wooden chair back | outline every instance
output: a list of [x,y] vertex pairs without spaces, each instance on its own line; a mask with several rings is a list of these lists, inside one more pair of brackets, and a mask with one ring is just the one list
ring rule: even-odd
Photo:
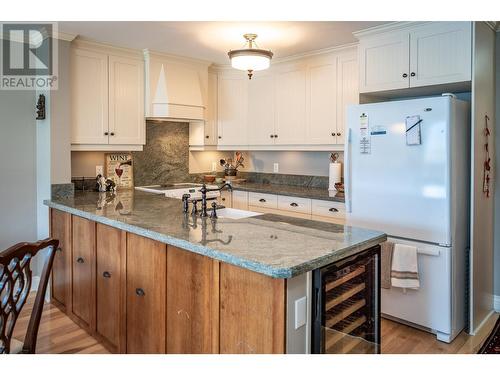
[[25,303],[31,289],[32,278],[31,263],[32,258],[41,250],[48,249],[35,301],[23,346],[22,353],[35,353],[38,330],[43,309],[43,305],[55,253],[59,245],[59,241],[55,239],[47,239],[33,243],[19,243],[0,253],[0,353],[10,353],[10,344],[17,319]]

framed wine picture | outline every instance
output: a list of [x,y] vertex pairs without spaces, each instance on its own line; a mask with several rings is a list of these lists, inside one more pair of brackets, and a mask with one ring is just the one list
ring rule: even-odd
[[106,177],[113,180],[116,184],[117,188],[134,188],[133,179],[133,164],[132,155],[129,153],[105,153],[105,163]]

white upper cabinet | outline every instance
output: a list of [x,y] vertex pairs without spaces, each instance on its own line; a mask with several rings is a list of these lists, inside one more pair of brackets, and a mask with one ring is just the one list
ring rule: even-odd
[[443,22],[428,26],[421,27],[410,34],[410,86],[414,87],[465,81],[471,81],[471,76],[472,50],[471,46],[472,40],[472,31],[470,22]]
[[275,126],[275,121],[274,98],[275,92],[274,77],[269,74],[267,75],[261,75],[253,77],[247,84],[248,88],[248,119],[247,124],[248,128],[247,133],[248,145],[270,145],[274,144]]
[[310,66],[308,70],[309,78],[309,93],[308,97],[309,115],[307,130],[307,141],[311,144],[323,144],[336,143],[337,138],[337,59],[333,58],[328,62],[324,62]]
[[295,69],[290,71],[280,72],[276,75],[276,114],[275,133],[274,137],[275,144],[286,145],[291,145],[304,144],[306,137],[306,74],[305,69]]
[[360,77],[360,93],[374,92],[464,82],[471,80],[472,22],[428,22],[426,23],[404,23],[401,27],[390,25],[388,30],[362,31],[354,34],[360,39],[359,51]]
[[247,144],[247,132],[248,128],[247,115],[248,80],[245,75],[237,76],[230,76],[220,75],[218,82],[218,144],[235,146]]
[[109,56],[109,130],[110,134],[109,141],[110,144],[141,144],[145,143],[145,127],[141,125],[144,123],[144,61],[114,56]]
[[355,52],[340,54],[337,64],[337,108],[336,131],[336,144],[345,144],[345,130],[347,126],[346,122],[347,118],[347,106],[359,103],[358,76],[358,57]]
[[385,35],[382,37],[372,38],[360,41],[359,51],[360,61],[360,93],[385,90],[405,88],[409,87],[409,35],[406,33],[397,32],[390,35]]
[[144,63],[140,52],[125,52],[95,43],[80,41],[73,42],[71,57],[72,93],[72,150],[124,150],[140,150],[145,141],[144,94]]
[[221,149],[260,150],[341,150],[344,142],[345,114],[347,105],[358,103],[358,73],[357,50],[354,46],[274,64],[269,70],[255,73],[250,81],[244,73],[232,70],[222,69],[218,72],[218,145]]
[[82,49],[73,49],[71,55],[71,70],[72,78],[71,82],[72,92],[71,100],[72,104],[72,144],[108,144],[108,55],[104,53],[95,52]]

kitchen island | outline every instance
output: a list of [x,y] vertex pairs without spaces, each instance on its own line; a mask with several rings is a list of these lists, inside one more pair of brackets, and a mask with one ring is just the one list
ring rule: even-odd
[[[182,201],[144,192],[123,190],[117,193],[76,192],[73,197],[53,199],[45,202],[51,209],[51,234],[62,242],[53,266],[52,299],[70,317],[115,352],[132,353],[287,353],[310,351],[311,271],[359,254],[375,247],[387,238],[383,233],[352,227],[269,214],[237,218],[223,217],[213,220],[182,213]],[[292,316],[302,295],[309,296],[305,315],[310,324],[297,325]]]

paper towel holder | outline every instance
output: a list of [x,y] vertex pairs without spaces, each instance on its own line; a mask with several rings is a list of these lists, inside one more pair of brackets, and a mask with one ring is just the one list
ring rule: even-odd
[[333,163],[337,163],[338,160],[340,156],[339,154],[335,152],[336,153],[331,153],[330,155],[330,159]]

